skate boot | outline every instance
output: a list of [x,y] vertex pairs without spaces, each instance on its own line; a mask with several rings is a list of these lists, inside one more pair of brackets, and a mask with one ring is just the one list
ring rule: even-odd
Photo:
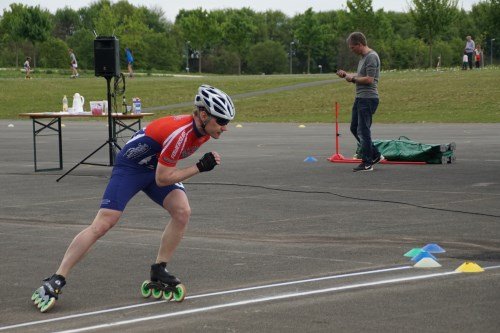
[[186,289],[179,279],[169,273],[166,267],[166,262],[151,265],[150,279],[143,282],[141,286],[141,293],[143,297],[147,298],[151,296],[156,299],[163,298],[168,301],[173,299],[178,302],[182,302],[186,295]]
[[50,277],[43,280],[44,284],[33,293],[31,299],[38,308],[43,313],[51,309],[55,304],[59,294],[61,294],[61,289],[65,286],[66,282],[64,277],[60,275],[55,274]]

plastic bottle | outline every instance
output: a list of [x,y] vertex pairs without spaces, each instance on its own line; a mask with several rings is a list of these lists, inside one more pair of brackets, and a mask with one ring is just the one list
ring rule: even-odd
[[122,114],[127,114],[127,106],[126,99],[125,95],[123,95],[122,104]]
[[142,107],[140,98],[136,97],[137,98],[133,98],[133,113],[137,114],[142,112],[141,111]]
[[67,97],[65,94],[62,101],[63,105],[62,111],[64,112],[67,112],[68,110],[68,102]]

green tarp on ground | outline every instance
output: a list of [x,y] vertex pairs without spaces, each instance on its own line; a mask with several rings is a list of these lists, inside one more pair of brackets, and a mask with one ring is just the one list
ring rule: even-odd
[[[453,163],[455,159],[454,152],[456,146],[455,143],[445,144],[426,144],[413,141],[406,137],[402,136],[394,140],[373,140],[373,143],[382,155],[389,161],[425,162],[431,164]],[[358,148],[356,152],[357,156],[361,156],[359,143]]]

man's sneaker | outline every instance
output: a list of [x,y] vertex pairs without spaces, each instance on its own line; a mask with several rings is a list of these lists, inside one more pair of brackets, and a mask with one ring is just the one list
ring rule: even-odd
[[353,172],[362,171],[373,171],[373,165],[371,164],[362,163],[357,166],[358,167],[353,168]]
[[380,162],[385,159],[383,155],[381,153],[377,158],[373,159],[373,160],[372,164],[374,165]]

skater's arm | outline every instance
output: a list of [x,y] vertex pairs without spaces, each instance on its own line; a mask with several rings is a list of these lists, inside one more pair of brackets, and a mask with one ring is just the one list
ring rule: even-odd
[[181,182],[189,178],[198,173],[212,170],[215,166],[221,164],[221,159],[220,155],[216,152],[211,152],[205,154],[199,161],[197,164],[190,167],[179,169],[174,166],[170,167],[159,163],[156,172],[155,177],[157,185],[161,187],[171,185],[176,183]]
[[158,168],[157,166],[155,178],[156,180],[156,184],[161,187],[171,185],[176,183],[181,182],[191,177],[199,172],[198,168],[194,165],[186,168],[179,169],[175,167],[169,167],[162,164],[158,162]]

